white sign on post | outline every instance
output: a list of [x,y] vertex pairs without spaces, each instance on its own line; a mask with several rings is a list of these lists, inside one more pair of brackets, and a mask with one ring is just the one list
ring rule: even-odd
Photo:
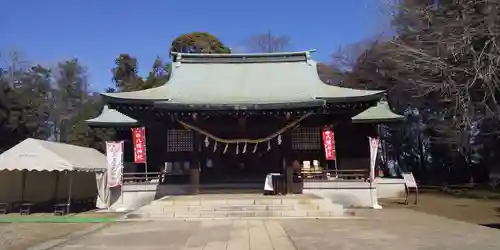
[[378,138],[373,137],[369,137],[370,155],[370,178],[369,182],[370,186],[370,196],[373,210],[374,209],[383,209],[381,208],[383,207],[378,204],[378,199],[377,195],[376,190],[373,186],[373,184],[375,181],[375,168],[378,150],[380,139]]
[[378,150],[379,144],[380,144],[380,140],[379,138],[369,137],[370,151],[370,181],[372,181],[373,182],[375,178],[375,168]]
[[118,142],[106,142],[106,154],[108,166],[107,172],[108,176],[108,187],[112,188],[113,187],[121,186],[123,166],[123,140]]
[[405,182],[405,184],[407,187],[408,188],[417,188],[417,184],[415,179],[412,173],[403,173],[402,176]]

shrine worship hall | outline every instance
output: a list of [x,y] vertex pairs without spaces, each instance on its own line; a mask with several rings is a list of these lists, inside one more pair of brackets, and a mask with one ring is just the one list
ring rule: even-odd
[[203,54],[171,53],[173,61],[170,80],[164,86],[138,91],[101,94],[106,104],[99,116],[85,122],[97,129],[113,128],[116,132],[115,140],[108,143],[108,186],[121,186],[121,197],[128,189],[143,192],[156,192],[155,198],[165,195],[212,193],[250,192],[279,195],[309,192],[317,192],[325,196],[325,189],[342,187],[337,183],[346,183],[346,192],[355,192],[352,183],[359,183],[370,192],[376,187],[371,184],[377,177],[376,162],[380,141],[378,137],[378,125],[401,121],[404,117],[393,112],[385,98],[385,91],[353,89],[337,86],[341,83],[327,84],[321,81],[317,72],[317,63],[311,58],[312,51],[253,54]]

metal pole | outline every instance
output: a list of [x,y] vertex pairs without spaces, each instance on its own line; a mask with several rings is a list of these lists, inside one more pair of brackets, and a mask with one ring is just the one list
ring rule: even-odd
[[25,201],[25,197],[26,183],[26,178],[27,180],[26,175],[26,170],[23,170],[22,173],[22,185],[21,198],[21,202],[24,202]]
[[59,176],[60,172],[58,171],[54,171],[55,177],[55,184],[53,196],[54,197],[54,201],[57,203],[59,203],[58,199],[59,195],[58,197],[59,192],[58,194],[59,184]]
[[[120,182],[120,186],[119,184],[120,190],[120,197],[122,205],[123,205],[124,201],[123,194],[124,192],[123,188],[124,184],[124,153],[125,153],[124,149],[125,145],[125,141],[123,139],[120,144],[121,148],[121,165]],[[134,148],[133,154],[135,151],[135,145],[133,141],[132,143],[132,144]],[[113,189],[110,189],[110,198],[111,196],[112,192],[111,190]],[[136,172],[136,171],[137,170],[133,171]],[[135,177],[135,174],[134,175]]]
[[[122,168],[121,175],[120,179],[121,178],[120,184],[119,188],[120,186],[120,197],[122,205],[123,205],[124,201],[123,195],[124,193],[123,186],[124,188],[124,164],[122,161]],[[110,196],[111,194],[111,188],[110,190]]]
[[145,171],[146,183],[150,182],[149,181],[148,175],[148,171],[147,154],[147,142],[146,131],[146,127],[144,127],[144,150],[145,166]]
[[388,160],[386,150],[386,146],[385,139],[382,139],[385,134],[384,135],[383,130],[380,124],[378,124],[377,127],[378,136],[380,141],[380,145],[382,153],[383,161],[380,165],[382,168],[382,165],[385,169],[387,171],[390,173],[388,165]]
[[73,177],[72,172],[69,172],[69,188],[68,193],[67,208],[67,212],[69,215],[70,211],[71,201],[72,195],[72,191]]
[[[111,189],[108,184],[108,181],[109,171],[107,171],[101,174],[103,179],[102,179],[101,183],[104,182],[105,184],[105,190],[107,190],[107,195],[102,195],[104,196],[106,200],[107,208],[109,210],[111,206]],[[109,168],[107,169],[109,170]]]
[[334,154],[335,158],[334,162],[335,174],[335,178],[338,178],[338,166],[337,161],[338,163],[337,159],[338,159],[337,155],[336,140],[336,135],[333,129],[333,128],[332,126],[332,130],[334,137],[333,144],[334,150]]

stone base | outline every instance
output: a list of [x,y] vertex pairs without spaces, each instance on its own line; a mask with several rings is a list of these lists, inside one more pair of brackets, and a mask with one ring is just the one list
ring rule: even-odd
[[233,219],[256,218],[328,218],[345,217],[343,205],[334,204],[328,200],[314,195],[267,196],[256,194],[247,194],[231,195],[216,194],[212,195],[178,196],[165,197],[141,208],[127,215],[127,219],[161,220],[170,219]]

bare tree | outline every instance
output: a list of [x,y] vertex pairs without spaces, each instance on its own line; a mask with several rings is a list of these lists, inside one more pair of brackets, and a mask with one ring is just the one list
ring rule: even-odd
[[269,31],[270,32],[255,35],[249,38],[246,43],[247,50],[250,52],[261,53],[270,53],[283,52],[290,49],[291,45],[290,43],[290,39],[288,36],[280,35],[276,35]]
[[[490,152],[498,151],[498,141],[500,130],[500,2],[491,0],[399,0],[394,6],[392,25],[397,35],[390,39],[380,39],[343,48],[333,56],[334,63],[346,71],[343,78],[352,87],[388,89],[390,99],[402,102],[400,106],[410,108],[419,126],[418,136],[422,135],[427,153],[419,158],[427,160],[430,154],[441,162],[453,161],[453,166],[473,166],[473,155],[479,152]],[[481,153],[481,157],[496,157],[496,153],[491,156]]]
[[455,152],[460,152],[469,163],[474,144],[486,135],[499,134],[500,114],[500,42],[500,2],[489,0],[450,0],[446,1],[406,0],[398,4],[398,13],[394,20],[394,25],[399,35],[390,41],[377,44],[367,49],[356,59],[353,72],[365,79],[385,80],[392,83],[404,92],[411,94],[413,102],[419,102],[420,106],[430,117],[426,124],[427,128],[433,131],[431,137],[432,143],[446,144]]

